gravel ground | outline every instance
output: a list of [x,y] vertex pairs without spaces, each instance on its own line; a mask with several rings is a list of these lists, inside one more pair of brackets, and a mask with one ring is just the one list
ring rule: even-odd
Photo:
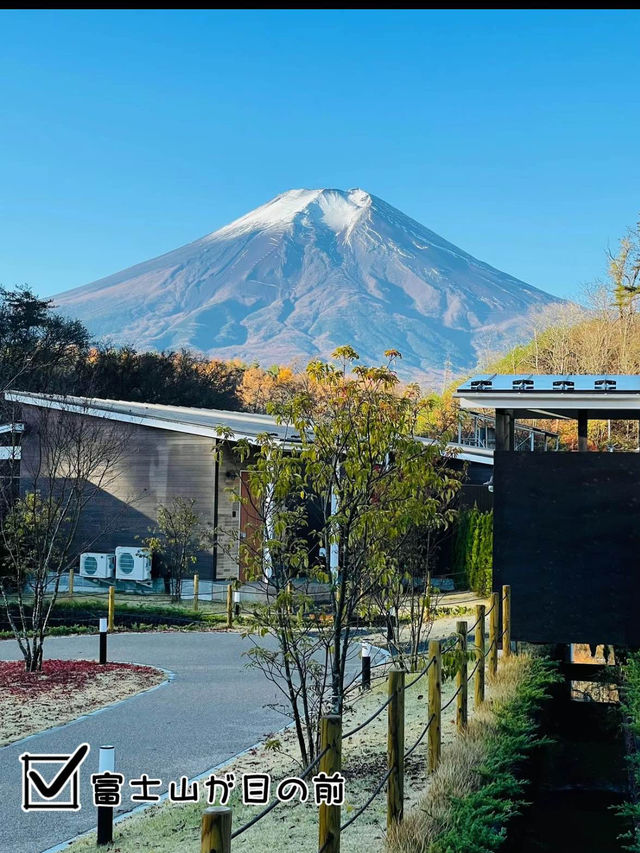
[[[83,715],[92,713],[106,705],[125,699],[165,681],[168,677],[163,671],[148,667],[140,667],[123,664],[101,666],[93,662],[80,662],[81,671],[75,679],[67,676],[68,662],[64,662],[54,673],[49,672],[50,661],[45,662],[45,673],[24,675],[21,671],[21,680],[17,682],[12,664],[0,660],[0,674],[6,668],[11,667],[11,674],[7,673],[4,680],[10,679],[7,689],[0,691],[0,747],[28,736],[71,721]],[[22,662],[18,662],[22,671]]]

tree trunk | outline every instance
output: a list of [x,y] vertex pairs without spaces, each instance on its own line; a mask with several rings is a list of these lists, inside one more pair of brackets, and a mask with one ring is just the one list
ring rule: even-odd
[[32,642],[29,646],[27,652],[24,656],[25,660],[25,669],[29,672],[38,672],[42,671],[44,638],[38,637],[34,637]]

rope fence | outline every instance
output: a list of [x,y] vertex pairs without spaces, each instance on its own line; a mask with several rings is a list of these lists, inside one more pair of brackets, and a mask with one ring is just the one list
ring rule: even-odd
[[431,658],[431,659],[427,665],[410,683],[406,685],[405,689],[408,689],[413,686],[419,681],[420,681],[422,677],[428,673],[431,667],[435,663],[435,658]]
[[340,827],[340,831],[343,832],[353,823],[357,820],[371,804],[376,797],[381,791],[394,769],[392,766],[383,777],[378,785],[369,798],[358,810],[355,814]]
[[448,709],[461,692],[463,687],[459,686],[447,702],[441,708],[441,713]]
[[477,660],[475,665],[470,673],[467,678],[467,682],[470,682],[474,677],[478,669],[480,664],[480,660]]
[[457,646],[458,642],[457,635],[455,635],[447,639],[451,644],[442,648],[442,654],[446,654],[451,651]]
[[428,722],[424,728],[418,738],[410,749],[405,752],[404,756],[405,760],[412,754],[422,741],[426,735],[432,723],[435,718],[435,714],[432,714]]
[[[442,715],[453,703],[457,702],[456,723],[459,731],[466,729],[468,704],[467,685],[473,680],[475,685],[474,705],[478,706],[485,700],[485,669],[491,678],[497,672],[498,646],[502,640],[503,659],[510,655],[511,617],[511,589],[505,585],[501,596],[493,592],[491,606],[480,605],[476,607],[477,617],[470,629],[465,621],[458,621],[456,633],[446,638],[429,642],[429,662],[411,681],[405,683],[406,671],[392,668],[384,675],[388,680],[388,698],[360,724],[343,735],[341,716],[330,716],[321,718],[321,752],[298,778],[304,778],[320,763],[320,770],[329,776],[342,770],[342,742],[365,729],[386,710],[388,731],[387,769],[367,799],[347,821],[341,823],[341,804],[319,804],[319,832],[318,853],[339,853],[341,833],[347,830],[371,805],[386,785],[387,789],[387,827],[403,820],[404,784],[404,764],[428,736],[427,767],[431,774],[439,767],[442,742],[441,727]],[[259,822],[280,803],[277,799],[236,831],[231,831],[230,809],[208,809],[203,815],[201,853],[211,853],[212,849],[231,853],[231,841]],[[404,744],[405,692],[426,675],[429,681],[428,700],[429,718],[413,745],[407,750]],[[456,690],[443,705],[441,693],[443,656],[456,649],[459,653],[455,660]],[[486,619],[489,618],[489,644],[485,652]],[[475,632],[475,640],[469,649],[467,643],[468,635]],[[208,846],[210,837],[219,840],[219,847]],[[468,674],[469,657],[475,657],[475,665]],[[502,612],[502,631],[499,627],[500,608]]]
[[[257,815],[231,834],[231,839],[238,837],[257,823],[279,805],[281,801],[276,799]],[[298,778],[305,779],[311,771],[329,751],[330,747],[327,745],[319,754],[302,772]]]
[[366,727],[384,711],[388,707],[394,696],[390,696],[384,704],[383,704],[370,715],[370,717],[353,729],[342,736],[343,740],[351,737]]

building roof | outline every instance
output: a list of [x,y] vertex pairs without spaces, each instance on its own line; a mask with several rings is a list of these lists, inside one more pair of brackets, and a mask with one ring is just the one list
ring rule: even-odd
[[290,427],[277,424],[274,418],[268,415],[155,404],[116,400],[42,394],[33,392],[11,391],[5,393],[5,399],[23,404],[69,411],[124,422],[137,423],[149,427],[217,438],[221,437],[220,427],[232,429],[235,438],[256,439],[259,434],[269,433],[284,440],[295,438]]
[[470,378],[457,389],[454,395],[460,402],[461,407],[467,409],[483,408],[511,410],[516,418],[576,418],[579,412],[585,412],[589,419],[617,418],[621,419],[640,418],[640,375],[587,375],[491,374],[480,374]]
[[[219,428],[230,429],[233,433],[231,440],[241,438],[255,443],[260,435],[269,434],[283,441],[295,444],[299,437],[289,425],[279,423],[270,415],[197,408],[80,397],[52,395],[32,392],[6,391],[5,398],[10,401],[33,406],[57,409],[102,418],[195,435],[208,436],[215,439],[224,439]],[[447,446],[457,459],[488,465],[493,465],[493,450],[471,447],[453,443]],[[429,438],[420,438],[425,442],[430,442]]]

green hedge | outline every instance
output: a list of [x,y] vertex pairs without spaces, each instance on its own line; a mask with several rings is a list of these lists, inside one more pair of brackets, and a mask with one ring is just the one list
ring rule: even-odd
[[492,587],[493,540],[493,511],[481,512],[475,507],[470,510],[462,510],[457,518],[453,552],[453,568],[454,576],[459,579],[458,586],[464,584],[470,589],[482,595],[490,594]]
[[[621,693],[621,703],[630,733],[629,741],[636,744],[640,738],[640,652],[636,651],[630,654],[622,669],[623,679]],[[629,843],[624,845],[624,849],[640,853],[640,803],[636,799],[623,807],[620,811],[621,815],[631,819],[634,828],[622,839]],[[636,792],[640,791],[640,753],[633,752],[629,757],[635,782]]]
[[[192,626],[205,628],[209,626],[223,623],[226,619],[225,614],[202,610],[196,611],[187,607],[171,606],[144,602],[144,606],[116,601],[115,618],[118,627],[133,630],[151,630],[155,627],[159,630],[169,627],[188,628]],[[107,601],[94,599],[69,599],[59,598],[53,608],[49,624],[49,634],[53,636],[58,628],[60,634],[67,634],[71,628],[90,633],[97,630],[99,618],[107,615]],[[11,636],[10,626],[5,612],[0,612],[0,634]],[[25,610],[29,615],[30,607],[26,604]]]
[[525,674],[517,686],[513,697],[496,709],[496,719],[487,736],[487,744],[482,767],[478,768],[481,779],[480,785],[465,796],[453,799],[448,821],[448,828],[429,848],[429,853],[485,853],[499,849],[507,839],[507,826],[512,817],[520,812],[525,805],[525,783],[521,777],[524,762],[535,746],[544,742],[538,731],[538,720],[543,703],[549,697],[549,687],[559,679],[554,665],[544,658],[531,658]]

